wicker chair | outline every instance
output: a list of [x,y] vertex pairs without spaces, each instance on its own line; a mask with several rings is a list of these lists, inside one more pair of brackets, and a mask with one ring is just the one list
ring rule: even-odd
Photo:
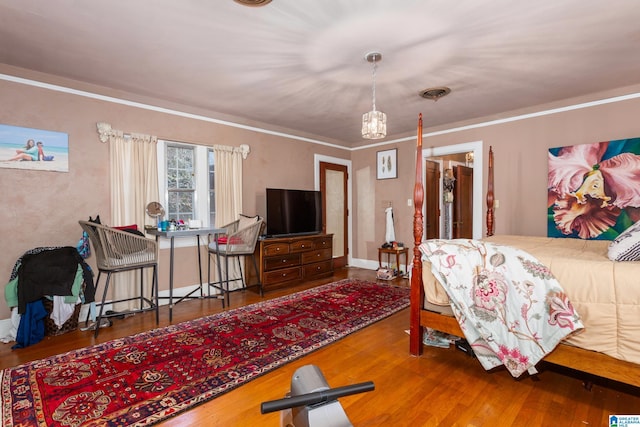
[[[108,302],[113,303],[138,300],[140,304],[138,308],[130,311],[129,313],[135,313],[155,310],[156,316],[156,324],[159,324],[158,297],[158,279],[157,275],[158,253],[158,245],[156,241],[125,231],[86,221],[79,221],[80,226],[86,231],[93,246],[99,273],[95,285],[97,290],[102,272],[107,274],[102,300],[98,304],[100,308],[96,320],[95,337],[97,337],[102,318],[120,316],[124,313],[103,314],[111,276],[114,273],[127,271],[140,270],[140,296],[116,300]],[[144,268],[152,268],[153,272],[151,298],[145,298],[144,293]]]
[[[262,218],[257,218],[257,220],[245,227],[239,229],[240,225],[240,219],[221,227],[226,229],[225,236],[219,236],[209,235],[209,239],[208,250],[209,254],[208,263],[208,280],[209,286],[221,291],[223,296],[223,305],[229,306],[230,302],[230,293],[235,291],[242,290],[252,287],[259,287],[260,295],[263,296],[263,288],[261,283],[256,259],[254,254],[256,245],[260,234],[264,226],[264,222]],[[258,283],[253,285],[247,285],[243,275],[240,258],[246,256],[251,256]],[[239,272],[239,277],[233,278],[229,278],[229,258],[236,258]],[[215,282],[211,282],[211,259],[215,256],[219,280]],[[241,287],[234,289],[230,289],[229,284],[237,281],[241,281]],[[224,259],[224,269],[222,269],[221,259]]]

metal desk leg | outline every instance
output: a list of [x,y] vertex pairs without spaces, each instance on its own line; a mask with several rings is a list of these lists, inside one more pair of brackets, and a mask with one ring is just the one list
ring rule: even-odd
[[[226,296],[223,289],[222,280],[222,274],[220,258],[218,245],[216,242],[216,259],[218,270],[218,277],[220,284],[220,289],[222,293],[222,298],[224,302],[226,297]],[[227,303],[227,307],[231,304]]]
[[197,241],[198,262],[199,270],[199,276],[200,294],[200,298],[204,298],[203,292],[202,285],[203,287],[202,273],[201,256],[200,239],[200,235],[198,234],[196,235]]
[[169,321],[172,322],[173,297],[173,283],[174,261],[174,238],[175,237],[171,236],[170,241],[170,272],[169,295]]

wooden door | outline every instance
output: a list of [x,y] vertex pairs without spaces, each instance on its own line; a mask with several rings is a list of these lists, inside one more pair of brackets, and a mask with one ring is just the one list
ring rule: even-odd
[[473,169],[465,166],[460,165],[453,167],[455,180],[454,187],[453,220],[453,238],[473,238]]
[[425,229],[426,239],[440,238],[440,184],[440,166],[438,162],[426,160],[425,171]]
[[343,267],[347,264],[348,256],[348,196],[347,183],[348,177],[347,166],[324,162],[320,162],[320,188],[322,195],[323,221],[323,231],[328,234],[333,234],[333,267],[338,268]]

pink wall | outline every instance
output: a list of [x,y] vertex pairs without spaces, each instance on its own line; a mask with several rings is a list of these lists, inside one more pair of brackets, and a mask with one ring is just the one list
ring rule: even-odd
[[[546,214],[547,204],[547,158],[548,148],[562,146],[628,138],[640,137],[640,98],[583,108],[515,121],[442,134],[424,138],[423,147],[439,147],[483,140],[485,154],[483,168],[486,172],[488,147],[493,146],[495,157],[495,197],[501,204],[495,211],[495,229],[497,234],[537,235],[544,236],[547,232]],[[357,150],[352,153],[354,181],[354,217],[358,219],[354,227],[354,257],[377,261],[377,249],[384,240],[384,210],[390,200],[394,206],[396,238],[411,247],[413,243],[412,226],[414,209],[407,206],[407,199],[412,197],[415,168],[415,140],[394,145]],[[399,179],[376,181],[374,163],[377,151],[398,146]],[[640,92],[639,86],[577,99],[502,115],[503,118],[604,99],[620,95]],[[423,134],[461,127],[470,123],[454,124],[439,128],[429,128],[428,114],[424,113]],[[486,205],[483,198],[483,227],[486,223]],[[486,173],[483,185],[483,197],[486,192]],[[483,123],[496,118],[477,121]]]
[[[39,246],[75,245],[81,233],[77,221],[98,214],[109,224],[108,146],[98,141],[96,122],[103,121],[122,131],[153,134],[165,139],[204,144],[250,145],[251,153],[244,164],[244,211],[264,214],[264,191],[266,187],[314,188],[313,155],[319,154],[352,160],[353,232],[352,258],[363,260],[377,260],[377,248],[384,240],[384,209],[390,201],[394,207],[397,239],[411,247],[413,208],[407,206],[407,199],[412,198],[415,160],[415,139],[388,145],[350,151],[168,114],[0,80],[0,123],[69,133],[69,173],[25,171],[0,168],[2,199],[0,211],[0,277],[8,279],[15,260],[28,249]],[[552,147],[640,136],[640,98],[624,101],[424,138],[424,146],[444,146],[481,140],[494,148],[496,161],[495,191],[501,207],[496,210],[496,232],[505,234],[546,235],[546,200],[547,148]],[[398,148],[399,178],[376,181],[375,160],[377,150]],[[184,260],[176,265],[176,287],[198,283],[194,248],[177,249],[177,256]],[[640,86],[532,109],[536,111],[627,93],[640,92]],[[168,289],[168,250],[161,253],[160,289]],[[3,297],[0,301],[0,320],[10,317]],[[444,130],[430,128],[427,110],[425,110],[424,133]],[[93,89],[78,83],[75,87],[85,90]],[[110,94],[125,99],[132,99],[125,94]],[[182,111],[198,112],[183,106]]]
[[[121,131],[152,134],[164,139],[209,145],[218,144],[237,146],[244,143],[250,146],[251,152],[243,164],[244,212],[265,214],[265,187],[281,187],[307,189],[314,189],[314,154],[345,158],[349,156],[349,151],[194,119],[141,109],[26,85],[0,80],[0,123],[63,132],[69,135],[69,173],[43,172],[0,168],[0,180],[3,190],[0,214],[0,276],[8,280],[15,261],[28,249],[43,246],[75,246],[82,233],[77,221],[100,214],[103,223],[114,225],[110,221],[109,154],[108,145],[99,141],[95,123],[105,121]],[[191,247],[176,249],[176,256],[175,287],[198,284],[196,251]],[[168,289],[168,250],[162,250],[160,261],[160,290]],[[9,318],[10,314],[4,299],[0,297],[0,319]],[[93,265],[93,257],[88,262]]]

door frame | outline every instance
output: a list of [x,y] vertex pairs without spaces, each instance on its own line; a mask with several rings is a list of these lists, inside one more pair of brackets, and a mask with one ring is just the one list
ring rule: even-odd
[[[484,228],[482,224],[483,212],[483,195],[482,191],[483,185],[483,171],[484,167],[483,158],[483,140],[438,147],[433,147],[423,148],[422,153],[423,172],[425,169],[425,163],[428,158],[438,156],[470,152],[474,152],[473,183],[473,205],[474,209],[473,216],[473,239],[482,239],[484,232]],[[425,208],[423,203],[423,215]]]
[[347,259],[347,265],[353,265],[352,256],[353,251],[352,248],[352,235],[353,231],[352,216],[352,184],[351,180],[352,174],[352,164],[351,160],[340,158],[317,154],[314,154],[314,187],[316,191],[320,191],[320,162],[332,163],[344,166],[347,168],[347,224],[348,228],[347,233],[347,246],[348,250]]
[[[424,233],[426,240],[428,237],[428,222],[429,214],[427,211],[427,205],[430,198],[429,192],[433,190],[435,194],[435,201],[436,205],[435,208],[437,212],[437,219],[434,221],[436,225],[436,238],[442,238],[444,226],[443,222],[445,205],[444,207],[442,196],[442,190],[443,174],[441,173],[442,169],[442,160],[436,160],[429,158],[423,160],[423,170],[425,175],[423,180],[424,184],[423,216],[424,220]],[[438,179],[432,184],[435,184],[435,189],[427,186],[429,182],[427,178],[427,163],[430,162],[437,165],[438,169]]]

